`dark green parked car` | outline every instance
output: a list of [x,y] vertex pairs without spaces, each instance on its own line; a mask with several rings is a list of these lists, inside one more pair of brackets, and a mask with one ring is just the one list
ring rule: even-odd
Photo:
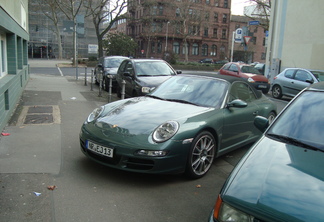
[[213,74],[207,75],[178,75],[170,78],[157,87],[154,91],[145,96],[116,101],[105,105],[94,110],[82,126],[80,134],[81,151],[91,159],[100,163],[111,167],[129,171],[145,173],[184,173],[193,178],[203,177],[211,167],[214,158],[247,144],[254,142],[261,137],[261,132],[253,125],[254,117],[259,114],[272,120],[276,117],[276,107],[274,103],[253,87],[245,80],[238,78]]
[[[266,131],[262,137],[250,150],[234,169],[222,188],[217,201],[208,221],[212,222],[221,221],[243,222],[247,221],[270,222],[282,221],[289,222],[303,222],[324,221],[324,135],[324,117],[323,113],[324,107],[324,81],[313,85],[296,96],[285,108]],[[264,131],[267,127],[267,120],[262,117],[256,117],[254,124]]]

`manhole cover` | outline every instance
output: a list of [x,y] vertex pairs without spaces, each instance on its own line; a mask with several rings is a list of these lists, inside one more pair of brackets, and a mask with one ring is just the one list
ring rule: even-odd
[[53,115],[51,114],[37,114],[32,115],[26,115],[26,117],[24,123],[25,124],[38,124],[49,123],[53,123]]

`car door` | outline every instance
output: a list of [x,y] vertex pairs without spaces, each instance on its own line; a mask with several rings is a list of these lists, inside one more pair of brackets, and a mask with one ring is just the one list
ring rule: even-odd
[[[291,94],[295,95],[299,93],[300,91],[309,86],[311,81],[314,81],[312,77],[307,71],[298,69],[300,70],[297,70],[294,76],[294,81],[292,81],[291,88]],[[308,79],[308,83],[307,81]]]
[[[125,66],[125,69],[123,73],[123,76],[126,83],[125,86],[125,91],[126,95],[131,96],[132,96],[135,85],[135,81],[134,83],[135,77],[135,70],[133,65],[131,61],[128,61]],[[127,75],[124,74],[127,73]]]
[[231,64],[229,68],[227,73],[229,74],[227,75],[238,77],[239,75],[239,67],[235,64]]
[[277,80],[279,84],[282,88],[284,96],[285,95],[293,95],[294,93],[294,85],[295,81],[294,78],[295,72],[298,70],[294,69],[288,69],[284,72],[283,77],[278,78]]
[[242,108],[235,107],[225,108],[224,110],[223,133],[221,141],[221,147],[222,151],[228,150],[235,147],[240,145],[249,141],[251,142],[255,140],[260,134],[260,133],[253,124],[255,116],[259,114],[259,106],[255,103],[257,98],[250,86],[246,83],[242,82],[236,82],[232,84],[229,95],[228,102],[230,102],[236,99],[240,99],[247,103],[247,106]]

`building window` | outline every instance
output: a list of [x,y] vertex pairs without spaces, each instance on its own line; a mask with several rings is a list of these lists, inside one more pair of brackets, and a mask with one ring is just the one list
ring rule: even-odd
[[266,42],[266,38],[263,38],[263,46],[265,46]]
[[228,0],[224,0],[224,8],[228,8]]
[[161,53],[162,51],[162,43],[159,41],[157,45],[157,53]]
[[180,54],[180,44],[178,42],[174,42],[173,45],[173,53],[178,54]]
[[220,38],[225,39],[226,39],[227,34],[227,30],[226,29],[222,29],[222,37]]
[[218,13],[216,12],[214,12],[214,22],[216,22],[217,24],[218,20]]
[[214,28],[213,31],[213,38],[217,38],[218,33],[218,29],[216,28]]
[[0,45],[0,77],[4,76],[5,74],[6,76],[7,69],[6,64],[7,62],[6,45],[6,36],[4,35],[0,35],[1,42]]
[[188,43],[184,43],[183,46],[182,50],[182,54],[184,54],[185,56],[185,54],[189,55],[189,44]]
[[219,5],[219,0],[215,0],[215,2],[214,2],[216,7],[220,6]]
[[176,11],[176,17],[179,17],[180,15],[180,8],[177,8]]
[[206,26],[204,29],[204,37],[208,37],[208,28]]
[[161,4],[159,7],[159,15],[163,15],[163,6]]
[[225,49],[226,49],[224,45],[223,44],[220,48],[220,52],[223,53],[225,53]]
[[235,24],[235,29],[236,29],[240,28],[240,24]]
[[199,47],[197,43],[194,43],[192,46],[192,55],[198,55],[199,53]]
[[151,53],[155,53],[155,42],[151,42]]
[[210,4],[210,0],[206,0],[206,4],[210,5],[208,4]]
[[223,23],[227,23],[227,14],[223,14]]
[[210,14],[208,13],[210,12],[206,12],[205,15],[205,21],[209,21]]
[[203,44],[202,47],[202,55],[204,56],[208,56],[208,45],[207,44]]
[[257,38],[256,37],[252,37],[251,42],[253,42],[254,45],[256,45]]
[[216,56],[217,54],[217,47],[214,43],[211,48],[211,52],[210,55],[212,56]]

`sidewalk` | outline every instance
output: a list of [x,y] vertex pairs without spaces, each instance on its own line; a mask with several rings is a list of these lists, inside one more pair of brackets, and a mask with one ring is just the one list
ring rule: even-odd
[[[2,188],[0,191],[0,217],[2,221],[26,221],[26,215],[31,215],[29,222],[40,218],[44,221],[51,221],[52,213],[49,208],[51,197],[45,187],[53,182],[53,175],[58,175],[62,172],[64,151],[67,147],[62,145],[66,140],[75,146],[75,152],[79,152],[78,145],[78,133],[82,124],[93,109],[104,104],[108,103],[108,92],[102,91],[102,97],[99,97],[99,87],[93,83],[93,91],[90,82],[85,86],[84,76],[81,75],[78,80],[71,76],[58,76],[43,74],[34,74],[30,73],[30,78],[23,93],[19,103],[13,116],[3,131],[4,135],[0,135],[0,184]],[[30,67],[55,67],[59,63],[65,63],[68,61],[48,60],[29,60]],[[33,190],[44,194],[36,200],[33,193]],[[117,100],[117,96],[113,95],[111,101]]]

